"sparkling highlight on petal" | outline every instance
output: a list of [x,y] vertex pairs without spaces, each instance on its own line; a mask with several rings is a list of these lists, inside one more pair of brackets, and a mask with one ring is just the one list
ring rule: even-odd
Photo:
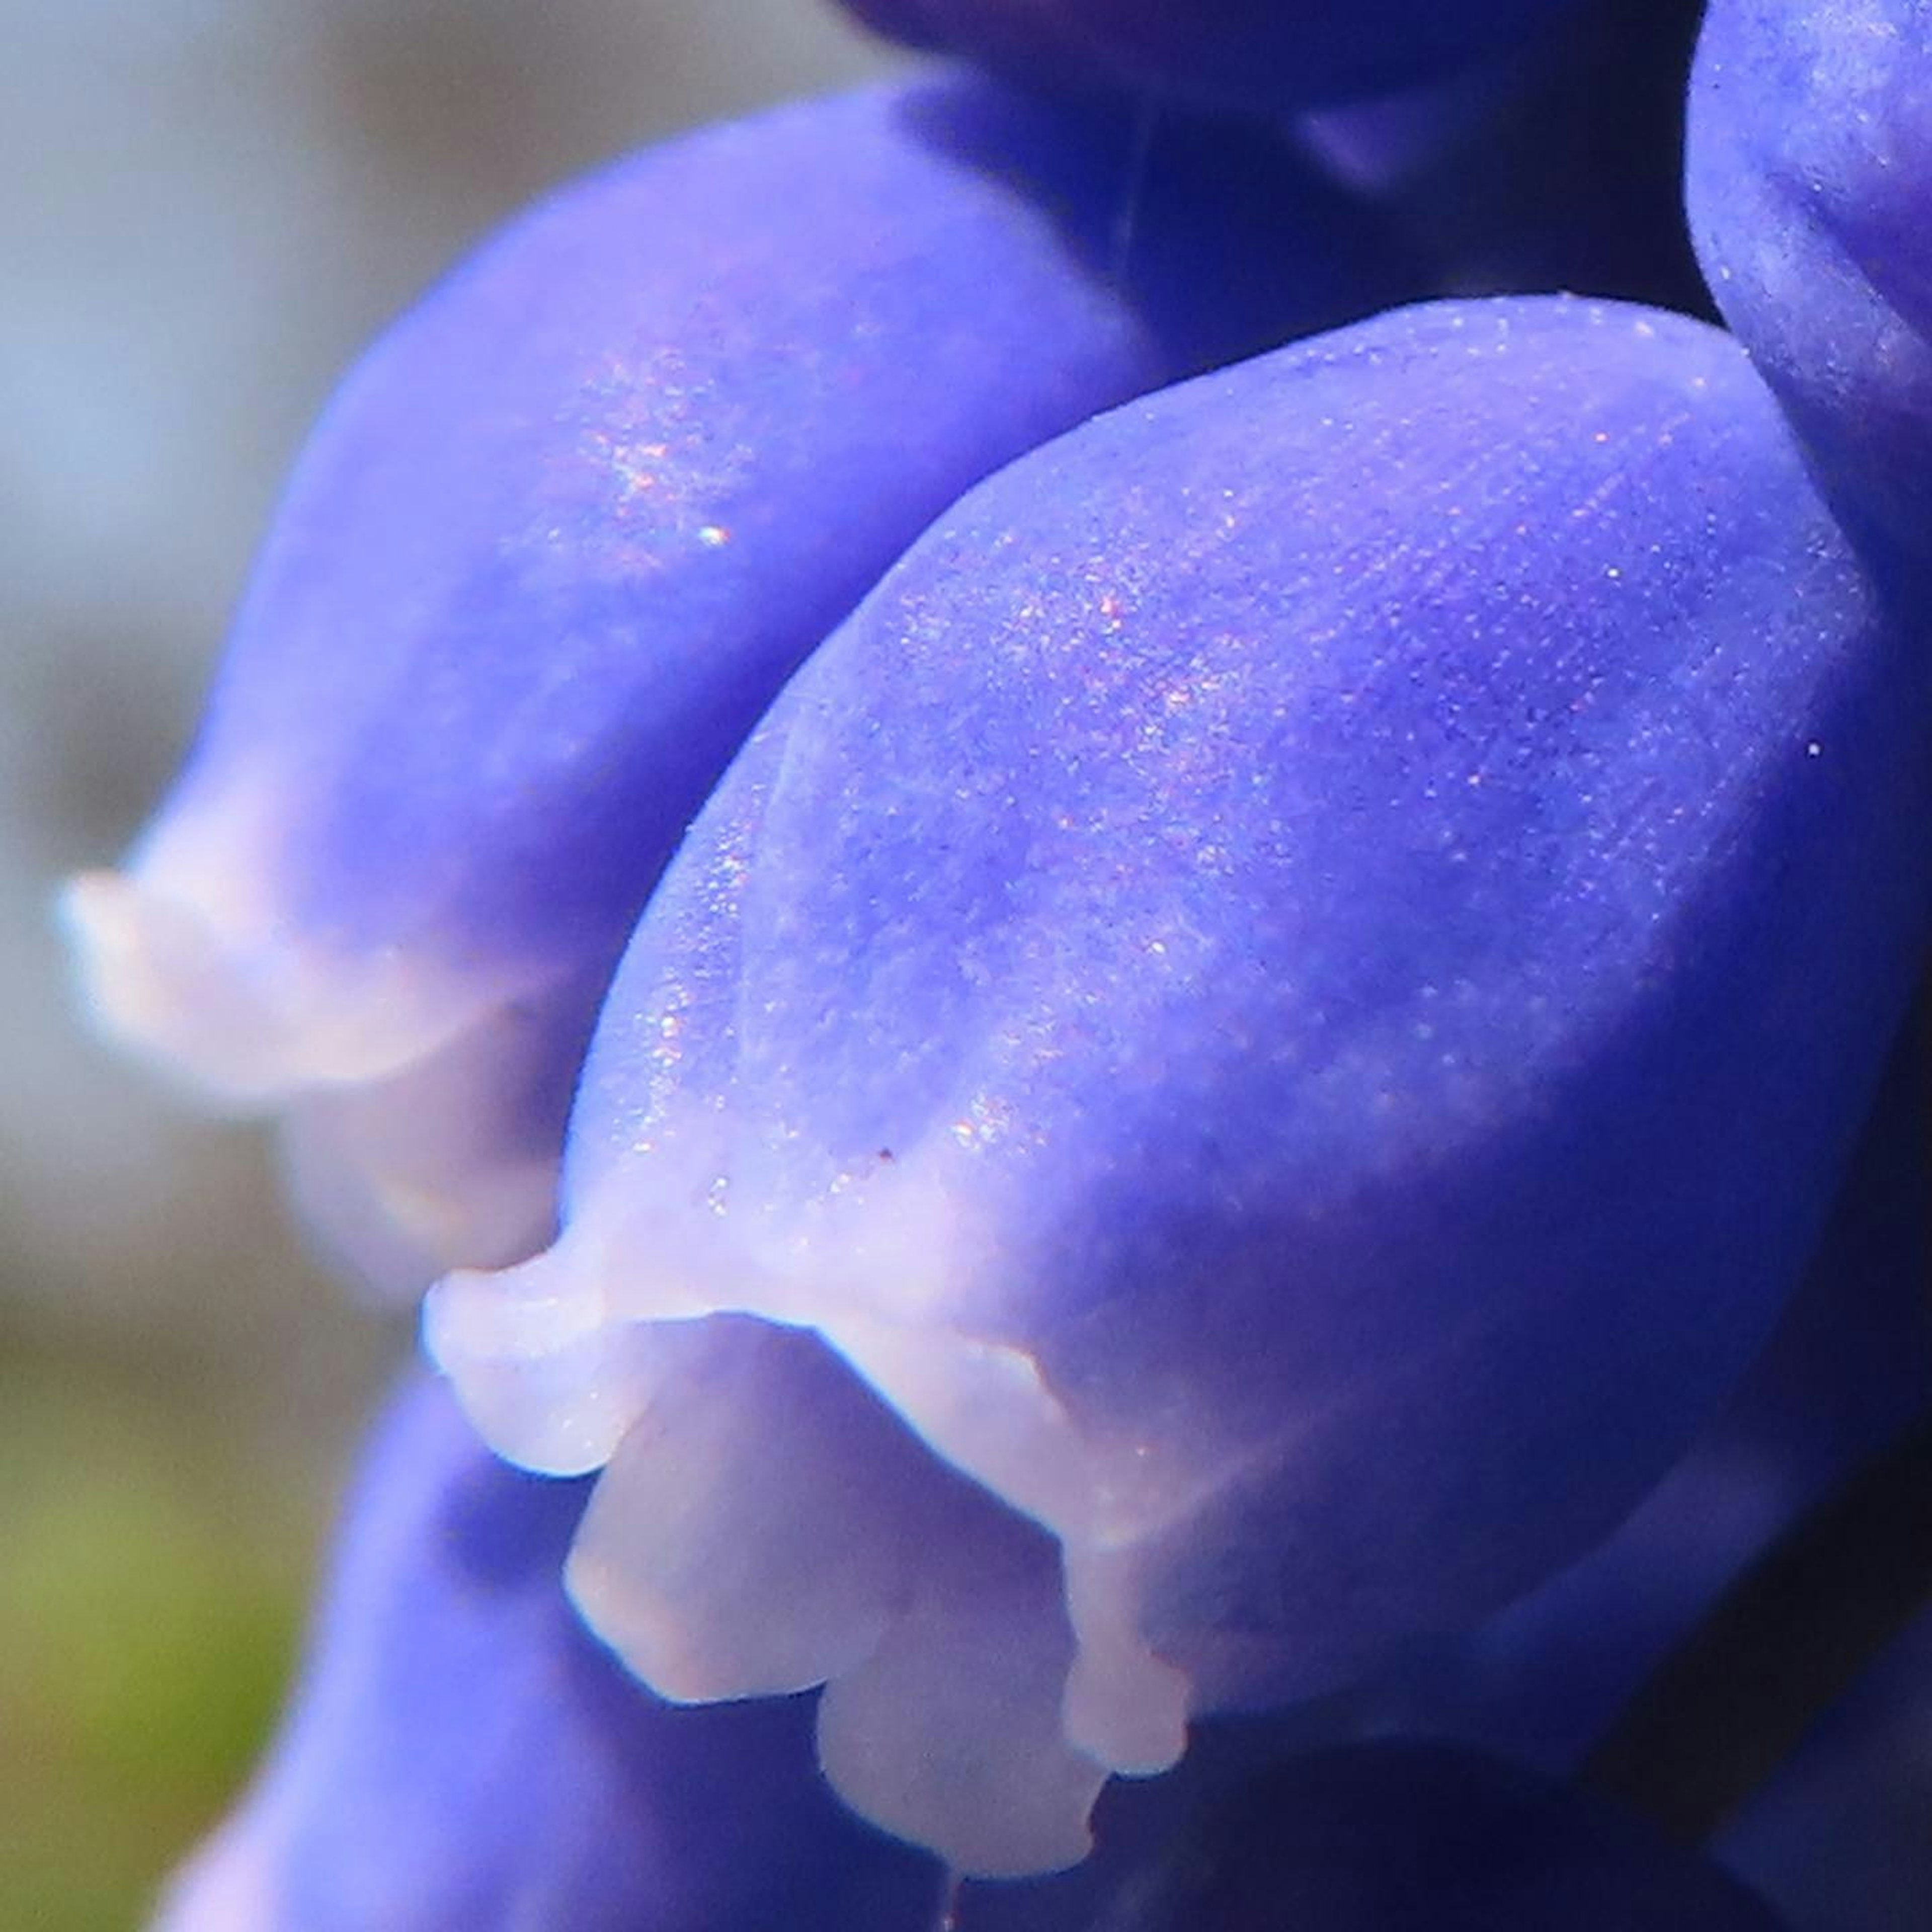
[[[656,1418],[688,1418],[673,1384],[608,1372],[632,1347],[664,1363],[668,1328],[742,1316],[812,1332],[899,1419],[862,1460],[908,1499],[967,1477],[1055,1544],[1069,1648],[1052,1668],[1066,1747],[1111,1770],[1145,1772],[1168,1762],[1191,1716],[1306,1697],[1360,1676],[1418,1634],[1470,1623],[1573,1558],[1628,1512],[1721,1402],[1768,1333],[1823,1222],[1927,929],[1928,880],[1880,857],[1932,802],[1932,706],[1904,640],[1826,513],[1780,417],[1734,344],[1661,313],[1554,300],[1438,305],[1378,320],[1142,401],[1040,450],[961,500],[792,682],[712,798],[640,923],[599,1024],[572,1129],[563,1233],[546,1257],[500,1277],[459,1276],[431,1295],[428,1336],[491,1439],[536,1462],[598,1402],[620,1492]],[[1041,1692],[964,1735],[950,1690],[922,1661],[868,1750],[957,1766],[939,1826],[882,1808],[838,1750],[827,1770],[870,1814],[971,1870],[1045,1856],[1006,1816],[973,1808],[1034,1765]],[[686,1574],[758,1535],[756,1480],[690,1490],[691,1518],[637,1512],[614,1497],[584,1594],[598,1625],[678,1657],[722,1610],[628,1580]],[[876,1504],[848,1550],[878,1648],[844,1672],[815,1621],[765,1640],[824,1670],[826,1709],[902,1645],[957,1645],[956,1670],[982,1668],[970,1571],[951,1568],[996,1522],[911,1534],[894,1598]],[[674,1438],[769,1427],[790,1444],[791,1479],[836,1496],[860,1433],[802,1394],[742,1399],[750,1417],[666,1421]],[[1018,1654],[1046,1659],[1051,1622],[1017,1596]],[[704,1678],[712,1694],[758,1689],[759,1659]]]
[[[317,428],[256,569],[194,759],[123,875],[78,880],[67,905],[94,1004],[109,1029],[232,1104],[295,1111],[296,1197],[352,1272],[409,1288],[453,1266],[502,1265],[548,1240],[564,1114],[597,997],[665,860],[766,704],[919,530],[970,483],[1102,407],[1262,344],[1363,310],[1391,281],[1371,220],[1348,206],[1283,139],[1172,124],[1148,147],[1123,112],[1064,112],[965,76],[942,74],[696,134],[570,186],[488,244],[368,353]],[[1136,218],[1126,246],[1116,217],[1132,170]]]

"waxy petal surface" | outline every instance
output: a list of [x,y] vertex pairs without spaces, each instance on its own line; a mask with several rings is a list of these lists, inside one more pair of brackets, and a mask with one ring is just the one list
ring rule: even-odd
[[358,1272],[417,1286],[443,1267],[517,1259],[548,1238],[566,1102],[599,995],[630,925],[689,818],[780,683],[933,514],[988,470],[1096,410],[1204,364],[1373,304],[1371,229],[1280,142],[1170,125],[1148,146],[1120,114],[1060,115],[985,82],[952,75],[792,107],[670,142],[568,188],[494,239],[368,354],[315,433],[260,561],[191,764],[122,874],[83,878],[69,897],[96,1003],[116,1030],[231,1100],[291,1111],[297,1195]]
[[[868,1768],[952,1750],[946,1569],[988,1525],[908,1540],[878,1509],[848,1520],[842,1498],[862,1408],[820,1402],[813,1350],[840,1355],[904,1421],[891,1478],[909,1500],[962,1472],[1058,1540],[1064,1605],[1015,1595],[1013,1654],[1073,1644],[1054,1701],[1070,1748],[1104,1768],[1145,1773],[1173,1761],[1191,1713],[1306,1696],[1360,1674],[1415,1633],[1472,1622],[1600,1538],[1678,1456],[1762,1344],[1811,1249],[1905,1001],[1927,922],[1928,881],[1892,837],[1932,804],[1932,726],[1923,670],[1818,498],[1773,401],[1729,338],[1680,317],[1552,299],[1412,309],[1126,407],[1016,465],[950,512],[789,687],[716,794],[638,928],[604,1012],[573,1124],[564,1238],[524,1269],[446,1281],[428,1309],[430,1343],[493,1442],[535,1467],[589,1471],[676,1403],[689,1333],[723,1378],[762,1321],[796,1332],[797,1391],[746,1422],[786,1439],[816,1520],[853,1544],[884,1654],[917,1642]],[[600,1627],[677,1618],[656,1580],[732,1546],[755,1490],[721,1484],[674,1526],[632,1520],[614,1466],[576,1558],[596,1574]],[[999,1736],[959,1755],[959,1783],[892,1826],[982,1870],[1027,1823],[975,1813]],[[844,1682],[845,1620],[801,1633],[750,1598],[682,1637],[730,1648],[747,1681],[752,1636]],[[862,1810],[903,1786],[829,1767]],[[1078,1845],[1073,1780],[1048,1840]],[[1013,1748],[1030,1762],[1038,1726],[1015,1707]]]

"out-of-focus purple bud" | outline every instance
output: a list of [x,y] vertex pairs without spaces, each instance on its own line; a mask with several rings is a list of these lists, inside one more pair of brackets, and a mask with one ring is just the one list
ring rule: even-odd
[[1856,526],[1932,566],[1932,10],[1921,0],[1712,0],[1699,49],[1690,102],[1687,186],[1693,236],[1715,299],[1817,457],[1827,490]]
[[1738,1880],[1700,1854],[1669,1844],[1640,1816],[1516,1766],[1440,1742],[1394,1741],[1318,1750],[1281,1763],[1232,1792],[1214,1791],[1186,1823],[1162,1836],[1103,1844],[1088,1870],[1020,1888],[969,1887],[956,1922],[962,1932],[1779,1932],[1778,1916]]
[[360,1268],[418,1283],[444,1266],[517,1259],[548,1238],[566,1096],[596,1002],[630,924],[689,816],[781,682],[932,515],[989,469],[1105,406],[1221,358],[1373,305],[1370,228],[1284,146],[1258,136],[1168,125],[1144,154],[1123,114],[1058,115],[986,83],[954,76],[796,106],[674,142],[563,191],[484,250],[369,353],[317,430],[259,566],[194,760],[123,874],[82,878],[68,899],[96,1002],[114,1029],[223,1095],[292,1112],[297,1192]]
[[[975,1872],[1028,1870],[1078,1857],[1099,1776],[1172,1763],[1190,1714],[1309,1695],[1382,1664],[1400,1640],[1473,1621],[1581,1552],[1666,1471],[1760,1348],[1811,1249],[1911,986],[1928,890],[1894,836],[1932,807],[1932,722],[1913,656],[1817,499],[1775,406],[1730,339],[1682,317],[1550,299],[1408,310],[1120,410],[1016,465],[950,511],[789,686],[711,800],[640,926],[608,1002],[574,1119],[562,1239],[521,1270],[451,1278],[431,1298],[429,1342],[493,1441],[533,1468],[606,1472],[572,1556],[572,1586],[593,1625],[667,1694],[701,1699],[827,1681],[819,1739],[827,1772],[860,1809]],[[956,1502],[956,1469],[1054,1535],[1060,1576],[1041,1566]],[[669,1454],[705,1472],[674,1510],[650,1471]],[[828,1362],[836,1352],[908,1427]]]
[[1599,1740],[1650,1674],[1781,1533],[1932,1406],[1932,1300],[1922,1040],[1916,1028],[1898,1053],[1817,1255],[1762,1358],[1685,1457],[1608,1542],[1471,1634],[1426,1652],[1367,1690],[1363,1708],[1368,1728],[1454,1736],[1568,1772]]
[[1926,1610],[1815,1726],[1790,1762],[1742,1809],[1714,1844],[1714,1854],[1780,1906],[1796,1932],[1904,1932],[1924,1922],[1932,1886],[1932,1610]]
[[1130,92],[1150,104],[1274,113],[1368,94],[1449,71],[1480,56],[1506,49],[1564,14],[1575,0],[845,0],[849,8],[874,28],[915,45],[968,53],[1024,81]]
[[1519,51],[1425,86],[1301,117],[1298,133],[1336,174],[1377,201],[1390,221],[1433,266],[1438,292],[1460,295],[1562,291],[1642,301],[1691,314],[1708,308],[1683,217],[1682,139],[1685,88],[1702,0],[1654,0],[1637,14],[1623,0],[1583,0],[1562,34],[1536,37]]
[[379,1430],[357,1485],[304,1684],[272,1757],[239,1810],[179,1876],[164,1904],[157,1932],[514,1932],[534,1927],[595,1932],[765,1932],[780,1924],[825,1932],[914,1932],[931,1922],[940,1877],[932,1862],[867,1829],[837,1803],[812,1762],[810,1709],[796,1702],[680,1712],[652,1697],[587,1636],[562,1592],[560,1568],[587,1486],[544,1482],[508,1470],[487,1454],[441,1387],[415,1385],[400,1396]]

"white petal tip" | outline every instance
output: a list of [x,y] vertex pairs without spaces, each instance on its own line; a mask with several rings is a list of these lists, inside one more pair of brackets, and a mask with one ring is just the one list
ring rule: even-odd
[[452,1383],[474,1426],[497,1454],[522,1467],[550,1475],[575,1477],[599,1468],[609,1460],[637,1413],[639,1397],[622,1336],[604,1328],[601,1297],[576,1282],[552,1252],[498,1275],[458,1271],[431,1287],[423,1306],[422,1332],[424,1352]]
[[600,1481],[568,1561],[568,1586],[586,1620],[637,1673],[673,1701],[695,1702],[800,1691],[854,1666],[868,1653],[904,1595],[906,1442],[900,1425],[814,1336],[737,1317],[662,1327],[637,1338],[656,1366],[648,1402]]
[[1170,1769],[1186,1751],[1191,1685],[1186,1675],[1142,1652],[1102,1661],[1084,1646],[1070,1675],[1064,1712],[1065,1733],[1076,1748],[1100,1759],[1123,1774],[1137,1778],[1155,1775]]
[[104,1030],[226,1103],[244,1107],[276,1104],[298,1093],[379,1081],[424,1061],[531,982],[442,967],[424,946],[367,940],[338,948],[263,890],[271,875],[256,860],[206,850],[182,834],[122,872],[92,871],[74,876],[59,894],[58,913],[71,939],[87,1003]]
[[70,936],[87,1003],[102,1029],[229,1103],[257,1102],[274,1096],[287,1084],[288,1051],[284,1027],[249,988],[215,922],[194,905],[157,892],[136,875],[98,870],[79,874],[68,881],[58,901],[61,920]]
[[926,1667],[954,1668],[944,1644],[918,1658],[894,1634],[873,1664],[829,1685],[820,1702],[818,1730],[819,1760],[828,1780],[851,1808],[883,1828],[932,1850],[964,1876],[1013,1879],[1044,1874],[1078,1864],[1091,1851],[1090,1811],[1108,1777],[1107,1769],[1070,1748],[1053,1727],[1030,1720],[1051,1712],[1052,1699],[1030,1699],[1025,1689],[968,1672],[957,1679],[958,1697],[935,1701]]

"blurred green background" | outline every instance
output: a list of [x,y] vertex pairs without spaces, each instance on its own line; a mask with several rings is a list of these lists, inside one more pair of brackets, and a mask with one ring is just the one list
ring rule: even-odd
[[308,1263],[280,1214],[269,1154],[252,1130],[203,1120],[92,1042],[73,1009],[48,906],[62,875],[118,854],[182,753],[229,608],[303,430],[358,344],[504,212],[578,169],[679,126],[862,76],[883,60],[824,0],[0,0],[0,1932],[113,1932],[142,1923],[161,1877],[233,1796],[274,1718],[348,1450],[409,1338],[407,1319],[363,1308]]
[[186,1399],[193,1378],[162,1382],[150,1364],[114,1364],[95,1352],[52,1343],[44,1352],[14,1338],[0,1374],[0,1463],[8,1478],[0,1522],[8,1573],[0,1626],[0,1923],[22,1932],[76,1932],[136,1922],[160,1871],[217,1813],[258,1746],[275,1706],[296,1637],[323,1487],[299,1462],[238,1463],[234,1435]]

